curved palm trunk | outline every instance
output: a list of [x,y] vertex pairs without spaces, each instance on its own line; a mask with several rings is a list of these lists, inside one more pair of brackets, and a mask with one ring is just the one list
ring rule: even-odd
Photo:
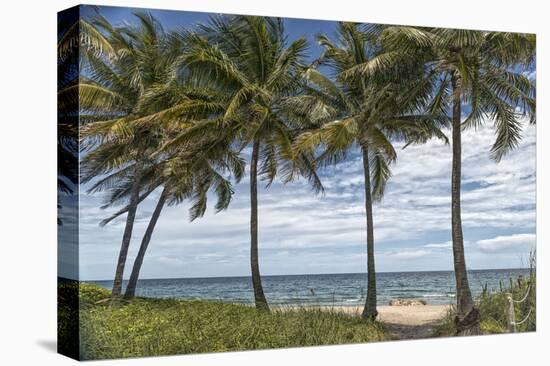
[[269,307],[263,291],[259,267],[258,250],[258,218],[257,183],[257,170],[259,155],[259,141],[254,141],[251,160],[250,177],[250,190],[251,212],[250,226],[251,240],[251,251],[250,256],[251,262],[252,282],[254,291],[255,305],[258,310],[269,311]]
[[139,192],[141,177],[143,166],[143,162],[137,162],[136,167],[134,181],[132,185],[125,229],[124,231],[116,269],[112,292],[112,297],[117,297],[121,295],[122,289],[123,275],[133,229],[137,208],[139,201]]
[[480,316],[479,311],[475,308],[468,281],[464,250],[462,224],[461,219],[461,127],[461,106],[460,81],[454,76],[452,81],[453,91],[452,122],[452,182],[451,186],[452,204],[452,236],[453,246],[454,268],[456,282],[457,302],[457,316],[455,320],[457,335],[472,335],[480,333]]
[[126,299],[134,297],[137,284],[144,257],[151,239],[152,235],[159,217],[164,206],[168,195],[168,187],[165,186],[158,201],[141,242],[141,244],[133,266],[131,274],[125,294]]
[[362,146],[364,177],[365,200],[367,235],[367,269],[368,273],[367,286],[367,294],[365,306],[362,313],[363,318],[374,320],[377,316],[377,305],[376,282],[375,264],[374,255],[374,239],[373,216],[373,212],[371,190],[370,174],[369,153],[366,144]]

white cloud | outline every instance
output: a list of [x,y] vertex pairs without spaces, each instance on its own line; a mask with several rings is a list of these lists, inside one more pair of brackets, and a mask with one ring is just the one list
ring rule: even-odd
[[490,239],[486,239],[477,241],[477,244],[482,251],[489,252],[500,252],[506,250],[525,252],[525,248],[528,250],[535,247],[536,241],[536,234],[512,234],[514,235],[502,236],[498,236],[494,238]]
[[[326,190],[326,196],[314,196],[304,179],[285,185],[276,182],[267,190],[259,184],[259,236],[262,273],[317,273],[363,271],[366,263],[366,240],[361,160],[356,152],[346,162],[320,171]],[[383,201],[374,206],[375,238],[378,258],[377,267],[379,271],[445,269],[452,265],[450,248],[450,193],[451,147],[438,141],[430,141],[425,145],[411,146],[402,151],[397,143],[398,158]],[[463,175],[462,214],[465,239],[474,244],[490,239],[534,232],[536,180],[535,173],[535,127],[527,127],[523,132],[524,137],[519,147],[497,164],[489,158],[489,151],[494,139],[494,131],[488,126],[475,131],[470,130],[463,133]],[[188,223],[188,203],[165,209],[160,217],[144,263],[143,277],[159,277],[245,275],[249,274],[249,209],[248,186],[246,180],[235,187],[235,196],[227,211],[214,215],[211,209],[213,198],[204,218]],[[82,195],[80,237],[81,274],[85,278],[110,278],[113,273],[126,217],[122,217],[105,227],[98,227],[99,221],[115,210],[100,210],[101,196]],[[510,248],[490,242],[466,246],[467,258],[479,268],[520,265]],[[149,198],[139,209],[129,256],[129,264],[135,255],[155,202]],[[505,247],[502,256],[488,255]]]
[[167,265],[171,266],[176,265],[182,265],[184,264],[182,260],[178,258],[169,257],[163,256],[159,256],[161,257],[153,257],[153,260],[158,263],[162,265]]
[[404,250],[396,252],[382,254],[382,255],[390,258],[399,259],[414,259],[422,257],[429,255],[432,252],[427,250],[421,249],[416,250],[414,249],[407,249],[409,250]]
[[449,242],[441,243],[433,243],[424,245],[425,248],[429,248],[444,249],[452,248],[452,242],[448,241]]

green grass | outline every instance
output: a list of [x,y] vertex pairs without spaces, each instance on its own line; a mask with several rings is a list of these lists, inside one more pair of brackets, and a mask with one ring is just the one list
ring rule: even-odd
[[196,301],[138,298],[113,307],[108,300],[109,292],[96,286],[85,284],[80,285],[81,359],[102,359],[245,350],[288,347],[358,343],[387,340],[391,339],[379,323],[363,321],[357,316],[315,309],[303,308],[291,311],[274,310],[271,314],[259,312],[248,306],[209,301]]
[[[500,288],[496,291],[490,292],[486,287],[476,303],[480,311],[481,317],[481,322],[480,326],[483,334],[498,334],[508,332],[507,311],[509,302],[506,297],[506,293],[512,293],[513,299],[520,300],[527,296],[525,301],[514,305],[515,315],[516,321],[519,322],[526,318],[528,320],[517,327],[517,332],[528,332],[536,330],[536,276],[534,270],[528,278],[510,279],[509,283],[505,284],[501,283]],[[454,321],[456,313],[456,309],[452,308],[449,312],[445,320],[435,331],[435,336],[450,336],[455,334]]]

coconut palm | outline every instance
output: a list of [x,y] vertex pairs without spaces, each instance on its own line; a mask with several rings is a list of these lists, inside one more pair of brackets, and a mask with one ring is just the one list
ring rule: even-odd
[[[125,297],[134,297],[135,291],[141,266],[154,229],[162,208],[166,202],[170,205],[181,203],[184,199],[190,199],[192,203],[190,210],[190,222],[204,215],[206,210],[207,196],[208,190],[213,190],[218,198],[215,207],[216,213],[225,210],[229,206],[233,192],[231,183],[225,176],[229,171],[238,183],[244,174],[244,163],[235,152],[225,146],[214,148],[207,145],[201,145],[200,148],[190,148],[186,149],[184,156],[171,159],[163,167],[164,187],[152,215],[142,240],[125,293]],[[205,149],[209,151],[208,155],[202,155]]]
[[[433,96],[434,105],[443,113],[447,114],[452,123],[452,168],[451,187],[452,239],[457,298],[457,315],[455,322],[458,335],[479,334],[480,315],[474,303],[469,286],[464,248],[460,198],[461,186],[461,132],[468,128],[476,128],[489,121],[493,123],[496,137],[491,149],[491,157],[497,162],[520,143],[523,117],[535,124],[535,86],[522,72],[534,62],[535,50],[535,35],[515,33],[396,26],[383,29],[379,34],[386,51],[374,59],[357,66],[350,74],[371,75],[389,68],[407,59],[414,59],[424,62],[424,81],[439,85]],[[463,106],[468,107],[467,117],[462,121]]]
[[[126,299],[134,296],[141,267],[155,227],[161,212],[165,204],[172,205],[178,204],[187,199],[191,200],[192,204],[190,208],[190,222],[204,215],[207,205],[207,192],[213,190],[218,198],[215,207],[216,213],[224,210],[229,206],[233,193],[231,182],[226,177],[228,172],[234,177],[236,182],[240,181],[244,172],[244,162],[239,158],[238,154],[228,147],[214,140],[214,142],[190,146],[179,152],[177,156],[168,158],[154,167],[154,172],[150,175],[154,180],[149,184],[142,184],[146,187],[148,186],[157,187],[159,179],[162,183],[162,190],[145,232],[137,255],[134,263],[125,294]],[[103,223],[107,223],[114,216]],[[216,143],[219,146],[211,146]]]
[[[89,151],[83,159],[83,184],[104,175],[109,177],[109,184],[116,184],[116,177],[121,182],[131,181],[129,188],[127,218],[116,268],[112,294],[117,297],[121,294],[123,274],[138,204],[140,199],[140,183],[148,165],[154,162],[148,157],[158,146],[162,136],[158,130],[144,126],[131,127],[131,123],[156,111],[153,103],[148,103],[159,84],[165,83],[169,72],[168,67],[172,61],[169,56],[167,36],[159,22],[148,13],[134,13],[140,24],[136,27],[127,26],[114,27],[98,13],[91,23],[104,34],[107,41],[114,51],[114,57],[95,57],[89,54],[84,60],[84,68],[79,85],[79,99],[89,101],[88,110],[94,112],[94,122],[88,124],[82,130]],[[97,191],[98,186],[90,191]]]
[[322,187],[313,167],[304,154],[294,154],[291,141],[304,127],[286,118],[281,111],[283,98],[298,92],[299,83],[298,73],[306,48],[306,41],[302,38],[287,45],[282,19],[245,16],[222,16],[211,18],[210,24],[201,26],[199,32],[186,34],[189,47],[176,63],[175,69],[188,74],[194,83],[220,95],[216,102],[223,107],[221,112],[211,114],[210,118],[199,122],[193,127],[185,131],[165,146],[165,149],[187,143],[209,131],[228,136],[246,153],[250,153],[250,202],[251,206],[250,225],[250,256],[252,280],[256,309],[269,311],[261,280],[258,253],[258,177],[263,178],[269,186],[278,175],[285,183],[300,175],[308,179],[316,191],[321,191]]
[[[386,184],[391,175],[390,166],[396,159],[397,155],[393,145],[395,140],[404,140],[407,144],[423,143],[433,136],[446,140],[440,129],[446,122],[433,114],[421,112],[427,107],[425,96],[431,85],[425,84],[405,89],[404,85],[413,85],[414,79],[405,76],[397,80],[390,75],[373,77],[349,77],[345,74],[351,69],[372,59],[380,52],[375,36],[366,26],[354,23],[338,23],[336,44],[325,35],[317,37],[325,52],[314,66],[305,70],[304,75],[310,84],[307,94],[287,99],[288,107],[297,118],[304,117],[316,123],[323,123],[320,128],[304,133],[296,140],[295,147],[314,156],[321,146],[322,152],[316,160],[322,164],[334,164],[344,159],[350,151],[358,147],[361,152],[364,178],[367,244],[367,265],[368,277],[366,301],[362,316],[368,319],[375,319],[377,315],[376,278],[374,248],[373,203],[382,200]],[[332,72],[333,81],[315,69],[319,64],[328,66]],[[403,74],[415,75],[411,71],[418,65],[408,62],[402,64]]]

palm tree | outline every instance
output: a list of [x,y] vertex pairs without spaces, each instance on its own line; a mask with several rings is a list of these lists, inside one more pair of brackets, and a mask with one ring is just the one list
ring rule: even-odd
[[[166,203],[172,205],[180,203],[187,198],[193,202],[190,211],[190,222],[204,215],[207,205],[207,194],[209,190],[213,190],[217,197],[216,212],[220,212],[228,207],[234,192],[231,183],[224,175],[229,172],[238,184],[244,174],[244,163],[232,149],[214,140],[220,146],[212,146],[213,142],[188,147],[179,151],[177,156],[168,158],[154,167],[152,187],[158,186],[159,177],[162,182],[163,188],[143,237],[139,250],[134,263],[125,294],[126,298],[134,297],[140,270],[156,224],[163,208]],[[104,221],[104,224],[113,219],[116,215]]]
[[[58,192],[68,195],[75,194],[74,186],[78,184],[78,134],[79,116],[83,115],[83,121],[89,117],[87,109],[93,106],[91,99],[79,98],[79,93],[80,59],[81,53],[107,57],[113,57],[114,51],[104,36],[89,23],[81,18],[73,22],[74,15],[65,14],[66,18],[60,18],[60,33],[57,47],[58,59],[58,154]],[[58,217],[58,225],[63,225],[62,220]],[[83,89],[89,87],[84,84]],[[58,209],[62,208],[58,202]],[[60,17],[65,13],[60,13]]]
[[[407,76],[395,81],[389,76],[349,78],[346,74],[349,70],[374,58],[379,51],[375,36],[363,25],[352,23],[339,23],[337,30],[338,44],[334,43],[325,35],[318,37],[319,42],[325,49],[321,59],[305,71],[304,75],[311,85],[306,94],[286,100],[297,119],[302,117],[317,123],[324,122],[320,128],[304,133],[296,140],[296,148],[313,156],[321,145],[323,151],[316,161],[325,164],[334,164],[344,159],[349,151],[357,147],[361,150],[364,178],[367,244],[367,261],[368,281],[366,301],[362,316],[367,319],[375,319],[377,315],[376,280],[374,246],[373,202],[381,201],[386,184],[391,175],[390,166],[397,157],[393,144],[394,140],[404,140],[407,144],[424,142],[434,136],[446,140],[439,128],[444,125],[444,121],[431,114],[421,112],[426,106],[425,94],[431,85],[421,85],[405,89],[404,85],[413,85],[414,80]],[[318,64],[323,64],[329,67],[334,77],[333,81],[315,69]],[[406,63],[401,67],[413,68],[414,64]]]
[[[377,58],[357,66],[353,73],[365,76],[374,74],[407,59],[416,59],[424,64],[424,80],[439,85],[433,96],[434,105],[443,113],[447,114],[452,126],[452,151],[451,204],[453,252],[457,297],[457,315],[455,322],[458,335],[480,334],[480,314],[474,303],[469,286],[464,248],[460,198],[461,188],[461,132],[465,129],[482,125],[489,120],[493,121],[496,138],[491,150],[491,157],[497,162],[520,143],[521,135],[521,116],[529,117],[530,123],[535,123],[535,85],[520,72],[534,62],[535,48],[535,35],[529,34],[395,26],[381,30],[380,37],[386,51]],[[468,106],[470,110],[467,117],[462,121],[463,106]]]
[[[123,274],[138,204],[140,200],[140,183],[145,170],[152,160],[147,156],[156,149],[161,137],[157,130],[144,126],[137,128],[130,128],[131,122],[157,112],[148,101],[152,99],[151,95],[159,85],[164,83],[169,73],[168,67],[172,61],[167,50],[167,36],[159,22],[148,13],[134,13],[140,22],[138,27],[127,26],[116,28],[98,13],[91,23],[100,30],[114,51],[115,57],[96,57],[92,54],[85,58],[85,71],[80,78],[80,99],[90,101],[88,110],[94,111],[94,121],[83,128],[83,135],[90,151],[83,159],[83,184],[103,175],[108,175],[110,184],[116,185],[116,178],[119,182],[131,181],[129,188],[127,218],[116,268],[112,294],[116,297],[121,295]],[[101,186],[97,186],[90,191],[95,191]]]
[[287,45],[282,19],[246,16],[222,16],[211,18],[210,24],[200,26],[200,33],[186,33],[188,48],[176,63],[176,69],[189,74],[191,79],[196,85],[218,94],[216,113],[185,131],[164,147],[169,148],[187,143],[208,131],[229,136],[240,148],[250,152],[250,256],[252,280],[256,309],[269,311],[261,280],[258,253],[258,177],[264,178],[269,186],[279,174],[285,183],[300,175],[306,177],[317,192],[323,188],[310,162],[304,154],[295,155],[292,148],[292,140],[304,127],[285,118],[281,110],[284,98],[298,92],[299,82],[298,72],[306,47],[306,41],[301,38]]

